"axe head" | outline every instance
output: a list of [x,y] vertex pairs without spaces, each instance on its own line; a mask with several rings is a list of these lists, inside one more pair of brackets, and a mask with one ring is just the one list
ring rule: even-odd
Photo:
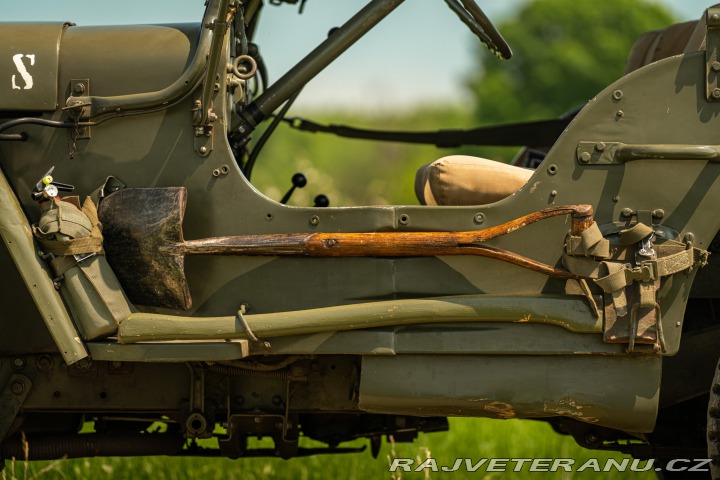
[[182,225],[187,198],[187,190],[181,187],[162,188],[130,188],[120,190],[105,197],[98,208],[98,216],[102,225],[103,243],[107,259],[132,303],[142,305],[178,309],[190,309],[192,302],[184,270],[184,254],[159,253],[159,247],[183,242]]

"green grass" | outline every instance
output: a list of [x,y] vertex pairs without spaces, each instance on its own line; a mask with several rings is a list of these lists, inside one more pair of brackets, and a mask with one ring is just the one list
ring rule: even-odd
[[[24,462],[8,462],[3,478],[12,479],[12,468],[17,479],[54,478],[78,479],[85,478],[174,480],[187,479],[216,479],[230,480],[291,479],[295,480],[330,479],[356,480],[367,479],[392,479],[392,474],[388,470],[389,460],[393,452],[393,446],[385,441],[378,458],[374,460],[368,451],[352,455],[327,455],[287,460],[271,458],[253,458],[245,459],[150,457],[140,458],[102,458],[63,460],[54,465],[49,462],[30,462],[26,476]],[[412,444],[394,444],[394,454],[398,458],[418,458],[421,462],[428,456],[435,458],[440,466],[452,464],[456,458],[470,458],[476,461],[483,458],[573,458],[579,466],[590,458],[599,458],[601,467],[607,458],[627,458],[618,453],[584,450],[569,437],[557,435],[546,423],[517,420],[452,419],[450,432],[423,434]],[[596,478],[611,479],[620,478],[645,479],[655,478],[654,472],[632,473],[607,472],[597,473],[591,470],[583,472],[531,473],[491,473],[482,468],[476,472],[468,473],[463,466],[458,472],[402,472],[401,479],[456,478],[496,479],[526,477],[534,479],[587,479]],[[352,446],[367,445],[366,441],[355,441]],[[302,442],[306,446],[320,446],[312,442]],[[271,445],[263,440],[262,446]],[[511,463],[508,471],[516,464]]]

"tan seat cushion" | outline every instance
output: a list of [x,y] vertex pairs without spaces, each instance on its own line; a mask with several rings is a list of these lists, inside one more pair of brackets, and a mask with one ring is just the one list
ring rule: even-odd
[[701,50],[704,38],[705,22],[692,20],[687,22],[672,25],[664,29],[646,32],[635,41],[628,57],[625,68],[625,75],[641,67],[662,59],[688,52]]
[[514,166],[499,162],[477,157],[456,155],[445,157],[423,166],[419,169],[416,175],[415,188],[416,194],[421,204],[428,205],[482,205],[496,202],[514,193],[528,181],[534,170]]

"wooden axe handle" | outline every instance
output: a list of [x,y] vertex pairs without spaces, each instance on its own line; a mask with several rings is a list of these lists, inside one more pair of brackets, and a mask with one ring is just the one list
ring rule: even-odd
[[177,255],[189,254],[252,255],[274,256],[279,255],[295,255],[321,257],[355,257],[366,256],[395,257],[449,255],[476,255],[508,258],[514,255],[517,259],[531,260],[518,255],[478,244],[490,239],[507,234],[538,221],[561,215],[572,215],[571,234],[578,235],[593,223],[592,207],[588,205],[571,205],[547,208],[494,227],[476,231],[452,232],[384,232],[362,233],[309,233],[252,235],[217,237],[187,241],[159,247],[160,252]]

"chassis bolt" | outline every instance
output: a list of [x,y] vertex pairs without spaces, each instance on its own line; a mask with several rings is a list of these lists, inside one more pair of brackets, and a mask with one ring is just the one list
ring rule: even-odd
[[720,71],[720,61],[714,61],[711,65],[712,70],[716,72]]
[[482,224],[485,220],[485,215],[482,213],[477,213],[474,217],[474,222],[477,224]]
[[319,216],[315,215],[310,218],[310,224],[314,226],[318,225],[320,222]]
[[15,368],[20,369],[21,369],[25,367],[25,360],[21,357],[14,357],[12,360],[12,364]]
[[81,83],[76,83],[73,88],[74,92],[77,94],[81,94],[85,92],[85,85]]
[[623,92],[620,90],[614,90],[612,94],[613,99],[617,101],[621,100],[623,97]]
[[588,445],[597,445],[599,441],[598,436],[593,433],[589,433],[585,435],[585,440]]
[[658,218],[658,219],[662,219],[663,218],[665,214],[664,210],[660,209],[656,209],[652,212],[652,216]]
[[41,354],[36,360],[36,365],[39,370],[46,371],[51,369],[53,364],[52,357],[47,354]]
[[15,381],[11,386],[11,391],[16,395],[20,395],[25,391],[25,387],[23,383],[19,381]]
[[621,216],[625,217],[629,217],[628,218],[633,216],[635,212],[630,208],[623,208],[621,212]]

